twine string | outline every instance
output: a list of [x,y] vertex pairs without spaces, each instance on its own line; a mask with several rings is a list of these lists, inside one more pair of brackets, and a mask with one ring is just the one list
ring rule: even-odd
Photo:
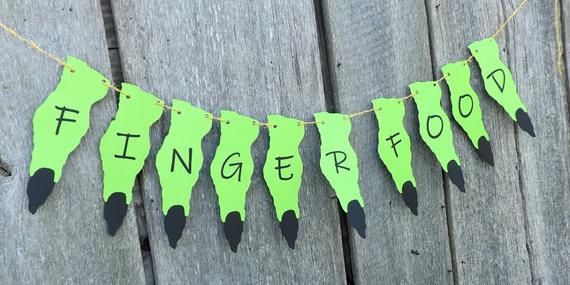
[[0,22],[0,28],[18,40],[23,42],[35,51],[51,59],[60,65],[68,68],[72,73],[76,70],[70,65],[56,55],[49,52],[43,49],[36,43],[24,37],[15,30],[11,28]]
[[563,78],[564,72],[564,60],[563,62],[564,49],[562,39],[562,31],[561,22],[562,24],[561,16],[560,5],[557,0],[553,0],[554,4],[555,24],[556,42],[557,48],[557,53],[556,64],[558,71],[559,76]]
[[492,36],[492,38],[496,38],[505,28],[513,19],[520,11],[521,9],[525,7],[529,0],[523,0],[516,8],[508,18],[503,22]]
[[[73,67],[57,56],[45,50],[33,41],[26,38],[13,29],[0,22],[0,28],[16,39],[23,42],[35,51],[51,59],[60,65],[67,68],[72,72],[76,72]],[[561,35],[560,10],[555,0],[555,23],[557,38],[556,37],[557,51],[557,66],[559,74],[562,75],[563,69],[563,48]],[[512,13],[499,27],[491,37],[496,38],[506,27],[521,10],[525,7],[529,0],[523,0]],[[377,109],[374,108],[360,111],[346,115],[346,118],[350,119],[358,117],[377,111]],[[113,84],[104,80],[103,84],[117,92],[126,96],[127,99],[131,97]],[[176,112],[180,115],[181,111],[176,109],[169,105],[164,104],[160,99],[157,104],[167,110]],[[300,121],[298,125],[303,127],[309,125],[324,124],[324,122],[316,121]],[[214,121],[223,122],[229,124],[229,121],[210,114],[206,117]],[[254,121],[253,124],[263,127],[276,127],[276,125],[262,122]],[[416,94],[410,94],[399,99],[402,101],[413,99]],[[474,58],[473,54],[465,60],[466,64],[471,63]],[[434,81],[434,85],[446,79],[445,75]]]

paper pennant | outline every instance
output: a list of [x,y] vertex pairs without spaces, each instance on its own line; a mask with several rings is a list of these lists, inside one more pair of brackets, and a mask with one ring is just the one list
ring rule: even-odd
[[84,62],[76,58],[69,56],[66,62],[75,69],[73,73],[68,69],[63,69],[61,79],[56,88],[37,109],[33,118],[33,145],[32,157],[29,169],[30,176],[27,187],[27,192],[29,203],[29,212],[34,213],[44,203],[61,177],[63,167],[67,160],[68,156],[79,144],[89,127],[89,123],[91,106],[105,96],[108,89],[102,82],[106,80],[104,76],[91,68]]
[[121,95],[116,116],[109,126],[100,143],[100,152],[104,174],[103,181],[104,217],[107,223],[109,235],[114,235],[122,223],[132,196],[132,189],[136,177],[143,167],[145,159],[148,155],[150,148],[149,130],[152,124],[160,118],[163,112],[162,101],[150,94],[131,84],[123,83]]
[[299,120],[288,118],[278,115],[268,115],[269,133],[269,147],[263,170],[263,174],[273,199],[276,214],[280,224],[282,234],[285,238],[290,248],[294,248],[298,230],[298,219],[300,215],[298,201],[298,196],[302,181],[303,165],[299,151],[299,146],[304,136],[304,127]]
[[203,156],[201,144],[203,138],[211,129],[212,121],[209,117],[210,114],[184,101],[173,100],[173,109],[169,131],[156,157],[156,166],[162,189],[162,211],[164,216],[164,228],[172,248],[176,248],[177,243],[181,236],[186,223],[186,219],[190,211],[190,201],[192,189],[198,179],[203,162]]
[[335,192],[342,208],[347,214],[347,220],[360,236],[364,238],[366,226],[364,209],[364,202],[359,189],[359,174],[357,157],[355,152],[350,144],[349,138],[351,130],[351,123],[347,115],[322,112],[314,114],[315,120],[319,122],[317,125],[320,135],[321,140],[320,163],[321,170],[331,185]]
[[392,99],[380,98],[372,101],[379,127],[378,138],[378,152],[381,159],[391,174],[398,190],[402,195],[404,201],[414,215],[418,215],[418,204],[416,186],[412,165],[412,158],[411,141],[404,125],[405,105],[401,99]]
[[480,67],[484,82],[485,88],[489,95],[500,104],[513,120],[518,124],[520,128],[528,133],[535,138],[534,128],[525,106],[518,95],[516,86],[511,72],[507,66],[501,61],[498,45],[494,38],[488,38],[483,40],[475,42],[469,45],[469,49],[477,61]]
[[433,152],[452,182],[457,186],[460,191],[465,192],[465,185],[462,171],[460,167],[460,162],[455,150],[452,133],[449,120],[441,106],[441,98],[442,94],[440,86],[437,82],[417,82],[411,84],[409,87],[411,91],[418,110],[419,128],[421,137]]
[[220,142],[211,165],[210,171],[217,195],[220,209],[220,214],[224,229],[225,235],[229,242],[231,250],[236,253],[241,238],[245,216],[245,204],[246,194],[249,188],[254,168],[253,159],[251,153],[251,146],[258,136],[259,132],[259,126],[254,123],[258,122],[250,118],[231,111],[221,111],[221,118],[226,122],[221,122],[221,133]]
[[471,75],[469,65],[466,61],[459,62],[448,64],[441,68],[450,91],[451,108],[453,117],[467,134],[473,145],[482,159],[491,165],[494,165],[493,154],[489,140],[489,136],[484,125],[482,111],[480,105],[479,98],[471,86],[470,81]]

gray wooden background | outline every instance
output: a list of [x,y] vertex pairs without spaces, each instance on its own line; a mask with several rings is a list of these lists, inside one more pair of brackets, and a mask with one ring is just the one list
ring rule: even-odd
[[[177,250],[170,249],[163,228],[160,191],[153,160],[170,122],[168,113],[152,129],[153,148],[134,190],[134,201],[116,237],[107,236],[104,223],[98,143],[117,107],[112,95],[93,107],[91,128],[80,146],[70,157],[59,185],[35,216],[28,212],[25,190],[31,151],[31,121],[34,110],[57,84],[61,67],[0,32],[0,284],[403,284],[570,284],[570,166],[569,93],[568,74],[557,76],[554,5],[561,9],[564,45],[570,49],[570,32],[563,23],[570,20],[570,0],[533,0],[498,38],[504,60],[509,64],[538,134],[535,140],[517,129],[505,113],[483,92],[480,78],[472,81],[479,94],[495,157],[495,167],[488,166],[477,157],[463,132],[454,124],[455,143],[465,174],[467,193],[459,193],[443,174],[434,157],[419,139],[415,106],[408,102],[406,123],[413,140],[414,163],[419,195],[419,218],[410,215],[376,153],[377,124],[372,114],[355,119],[351,140],[359,158],[368,226],[367,239],[361,239],[347,225],[335,198],[318,167],[318,135],[314,127],[308,127],[302,150],[306,169],[300,199],[302,214],[296,250],[290,250],[283,239],[260,171],[268,144],[265,129],[252,148],[257,167],[247,199],[248,216],[238,254],[230,252],[219,221],[216,197],[207,167],[203,169],[192,198],[192,212]],[[513,10],[520,0],[419,0],[409,1],[387,0],[219,0],[168,1],[158,0],[68,0],[46,1],[0,1],[0,20],[59,56],[75,55],[118,82],[131,82],[168,101],[174,98],[187,100],[212,112],[227,108],[264,120],[266,115],[276,112],[310,121],[316,111],[352,112],[370,108],[370,100],[377,97],[400,97],[406,95],[409,82],[438,78],[441,65],[468,57],[467,44],[490,35]],[[217,125],[204,141],[205,166],[210,164],[219,138]]]

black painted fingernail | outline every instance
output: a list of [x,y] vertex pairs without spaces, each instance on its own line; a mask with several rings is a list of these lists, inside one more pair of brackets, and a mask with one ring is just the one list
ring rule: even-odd
[[236,253],[239,244],[241,240],[241,236],[243,231],[243,223],[240,217],[240,213],[235,211],[230,213],[226,217],[224,224],[223,222],[223,227],[226,238],[230,244],[230,248],[232,252]]
[[416,189],[410,181],[407,181],[403,186],[402,197],[404,201],[404,202],[409,208],[413,214],[413,215],[418,216],[418,206],[417,193]]
[[124,193],[116,192],[109,197],[105,203],[104,208],[104,219],[106,220],[108,233],[112,236],[114,236],[121,225],[126,215],[128,206],[126,202],[126,197]]
[[357,200],[354,200],[349,203],[348,207],[347,218],[348,223],[355,229],[362,238],[366,238],[366,232],[365,234],[366,226],[364,209],[362,208]]
[[528,113],[527,113],[521,109],[516,110],[516,122],[520,128],[526,132],[533,137],[536,137],[533,125]]
[[491,146],[489,141],[484,137],[480,137],[478,141],[478,146],[477,151],[481,159],[482,159],[486,162],[492,166],[494,166],[494,159]]
[[289,247],[294,250],[295,244],[297,238],[298,230],[298,221],[294,211],[292,210],[287,210],[283,215],[280,223],[281,233],[285,238]]
[[54,179],[54,172],[52,169],[44,168],[40,168],[30,177],[27,186],[28,206],[30,212],[34,214],[40,206],[44,204],[48,197],[52,192],[55,185]]
[[465,184],[463,175],[462,171],[460,167],[457,163],[457,162],[453,160],[449,162],[447,166],[448,172],[447,171],[448,176],[453,184],[455,184],[461,192],[465,192]]
[[168,210],[167,214],[164,218],[164,228],[169,240],[169,245],[174,249],[176,248],[178,240],[181,238],[186,222],[186,217],[184,214],[184,209],[181,205],[177,205],[172,207]]

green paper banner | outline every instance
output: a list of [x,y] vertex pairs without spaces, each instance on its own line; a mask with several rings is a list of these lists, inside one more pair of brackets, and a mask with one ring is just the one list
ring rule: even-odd
[[351,122],[348,116],[343,114],[336,114],[324,112],[314,114],[321,140],[320,159],[320,165],[322,172],[334,190],[342,208],[347,214],[347,218],[349,222],[357,231],[363,237],[365,237],[365,218],[363,209],[364,205],[364,201],[361,195],[359,185],[359,173],[357,156],[350,143],[349,138],[351,131]]
[[417,209],[418,203],[417,198],[416,185],[412,165],[412,160],[411,141],[404,125],[405,105],[402,99],[393,99],[379,98],[372,101],[379,127],[378,138],[378,153],[381,159],[391,174],[398,191],[402,193],[404,202],[410,209],[414,215],[418,214]]
[[289,118],[278,115],[268,115],[269,133],[269,147],[263,170],[263,175],[273,199],[276,215],[280,223],[282,233],[291,248],[294,248],[295,241],[297,236],[299,212],[299,191],[302,183],[303,163],[299,151],[299,146],[304,136],[304,127],[299,120]]
[[66,62],[74,68],[74,73],[64,67],[60,81],[56,88],[36,110],[33,119],[33,148],[29,171],[30,178],[27,187],[27,192],[29,203],[29,212],[34,213],[44,203],[61,176],[63,167],[67,160],[69,154],[77,147],[89,128],[90,112],[92,105],[106,96],[108,88],[101,82],[106,80],[104,76],[90,67],[84,62],[76,58],[69,56]]
[[250,186],[251,178],[254,171],[254,165],[251,153],[251,146],[258,136],[259,132],[258,122],[250,118],[231,111],[221,111],[221,134],[220,141],[210,168],[211,175],[218,198],[221,219],[224,224],[224,230],[232,251],[236,252],[239,243],[241,239],[241,234],[243,230],[243,222],[245,219],[245,204],[246,194]]
[[162,210],[164,217],[164,226],[171,246],[175,248],[185,226],[186,219],[190,211],[190,202],[192,189],[198,179],[203,164],[202,139],[210,130],[213,121],[209,118],[210,114],[199,108],[193,106],[185,101],[173,100],[170,129],[156,157],[156,167],[162,189]]
[[465,191],[464,181],[459,159],[455,151],[452,132],[449,119],[441,106],[441,98],[442,94],[440,86],[437,82],[429,81],[431,82],[418,82],[408,85],[411,91],[418,110],[419,128],[421,137],[436,156],[442,167],[446,172],[453,183],[463,192]]
[[481,158],[490,164],[494,165],[492,152],[489,140],[489,136],[484,125],[482,111],[480,105],[479,98],[471,86],[470,81],[471,76],[469,64],[465,61],[448,64],[441,68],[450,91],[451,108],[454,120],[458,123],[467,134],[473,145],[476,149]]
[[517,89],[511,72],[507,66],[501,61],[499,47],[494,38],[489,38],[475,42],[469,45],[469,49],[477,61],[480,67],[484,82],[485,88],[488,93],[495,101],[499,103],[514,121],[516,121],[520,128],[535,138],[534,128],[525,106],[517,93]]
[[110,124],[100,143],[100,152],[104,174],[103,181],[103,198],[105,202],[104,212],[109,234],[114,235],[122,223],[132,196],[132,189],[136,177],[143,167],[145,159],[148,155],[150,148],[149,130],[152,124],[160,118],[163,112],[163,101],[131,84],[123,83],[121,96],[119,101],[118,110],[115,118]]

